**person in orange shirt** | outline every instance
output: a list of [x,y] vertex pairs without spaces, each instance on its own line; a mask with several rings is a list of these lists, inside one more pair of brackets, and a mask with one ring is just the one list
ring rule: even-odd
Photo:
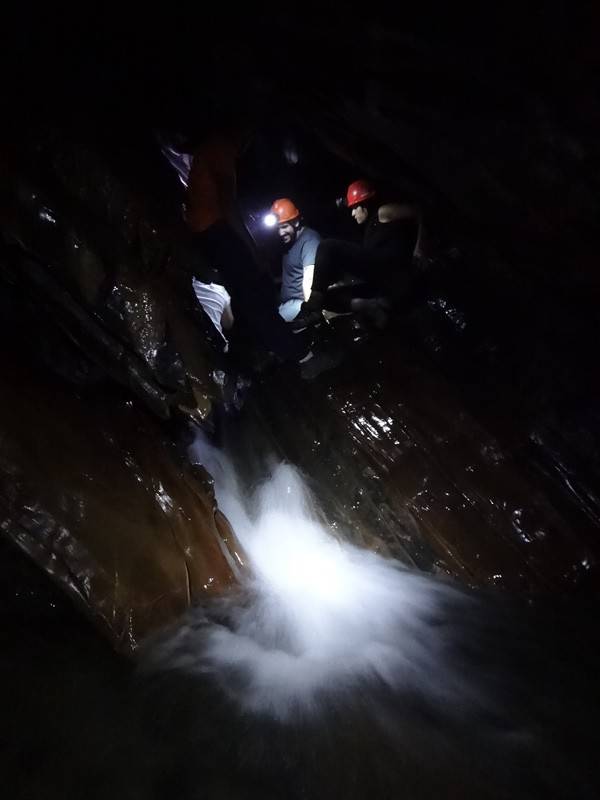
[[185,212],[186,222],[194,233],[204,233],[217,223],[230,221],[234,214],[236,189],[236,160],[242,149],[243,139],[239,132],[229,133],[214,134],[203,141],[194,152],[188,179],[188,191]]

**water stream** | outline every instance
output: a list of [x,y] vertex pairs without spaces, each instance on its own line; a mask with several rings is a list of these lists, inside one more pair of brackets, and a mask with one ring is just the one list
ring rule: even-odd
[[[572,711],[559,700],[560,660],[545,650],[545,631],[531,638],[531,621],[491,597],[469,592],[349,544],[330,531],[300,474],[290,464],[275,464],[257,487],[244,487],[227,456],[200,439],[192,446],[192,456],[214,475],[217,498],[246,550],[252,574],[242,592],[190,612],[184,621],[154,643],[145,652],[142,672],[165,711],[161,726],[179,726],[186,743],[202,741],[212,752],[212,765],[231,759],[231,786],[240,780],[240,797],[364,797],[367,791],[381,797],[426,797],[441,791],[445,797],[564,796],[592,797],[585,776],[575,774],[559,742],[563,734],[553,727],[565,724]],[[249,776],[259,776],[263,790],[259,793]],[[557,714],[557,708],[568,709],[566,718]]]

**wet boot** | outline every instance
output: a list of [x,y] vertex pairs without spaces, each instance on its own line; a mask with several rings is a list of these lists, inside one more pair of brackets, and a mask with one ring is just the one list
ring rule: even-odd
[[317,291],[313,291],[308,301],[303,302],[299,312],[295,319],[290,324],[291,328],[294,333],[302,331],[323,321],[322,309],[323,307],[323,294]]

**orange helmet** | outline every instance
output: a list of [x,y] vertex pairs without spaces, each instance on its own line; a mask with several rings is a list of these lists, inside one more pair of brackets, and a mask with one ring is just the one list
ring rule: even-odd
[[279,223],[283,223],[292,221],[300,217],[300,212],[292,201],[287,198],[281,198],[274,202],[271,209],[272,213],[275,214]]
[[376,192],[375,188],[370,182],[361,179],[351,183],[348,187],[346,195],[346,203],[349,209],[364,202],[375,196]]

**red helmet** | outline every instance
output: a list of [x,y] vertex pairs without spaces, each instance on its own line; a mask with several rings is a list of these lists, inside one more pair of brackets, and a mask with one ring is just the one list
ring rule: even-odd
[[361,179],[353,182],[348,187],[346,195],[346,203],[349,209],[364,202],[375,196],[376,192],[374,186],[366,180]]
[[300,212],[292,201],[287,198],[282,198],[275,201],[272,206],[271,211],[277,218],[279,223],[289,222],[300,217]]

